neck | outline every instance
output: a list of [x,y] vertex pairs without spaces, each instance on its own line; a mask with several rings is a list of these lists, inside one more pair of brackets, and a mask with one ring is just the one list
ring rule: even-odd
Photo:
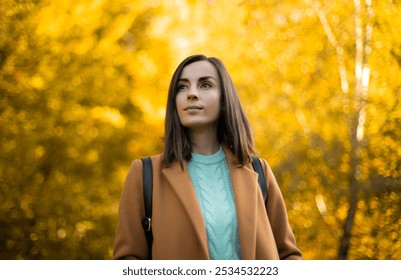
[[190,134],[191,141],[193,144],[192,152],[197,154],[206,155],[212,155],[216,153],[219,149],[220,148],[220,144],[217,139],[217,135],[216,131],[192,131]]

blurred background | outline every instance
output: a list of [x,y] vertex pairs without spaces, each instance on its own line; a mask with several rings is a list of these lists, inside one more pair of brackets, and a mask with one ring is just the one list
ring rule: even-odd
[[212,0],[195,1],[79,0],[63,1],[41,0],[0,0],[0,259],[111,259],[119,201],[125,176],[133,159],[161,152],[166,98],[170,79],[177,65],[187,56],[200,53],[221,58],[231,74],[253,128],[259,155],[268,160],[282,189],[292,227],[305,259],[401,259],[401,1],[395,0],[284,0]]

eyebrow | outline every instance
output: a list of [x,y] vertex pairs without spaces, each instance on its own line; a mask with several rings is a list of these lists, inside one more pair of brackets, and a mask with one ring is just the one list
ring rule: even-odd
[[[203,81],[211,79],[215,81],[217,80],[214,77],[210,76],[204,76],[202,77],[201,77],[197,80],[202,81]],[[189,79],[185,78],[181,78],[177,81],[180,82],[189,82]]]

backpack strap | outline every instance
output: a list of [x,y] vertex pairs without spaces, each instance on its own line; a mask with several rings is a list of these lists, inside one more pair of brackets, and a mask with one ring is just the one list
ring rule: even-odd
[[259,158],[255,156],[252,156],[252,164],[254,169],[258,174],[258,181],[260,188],[261,189],[265,204],[267,203],[268,197],[268,188],[267,183],[263,169]]
[[152,247],[153,237],[151,225],[152,221],[151,219],[152,215],[152,190],[153,186],[152,177],[152,166],[151,157],[142,158],[143,170],[143,187],[145,210],[145,216],[142,220],[142,225],[144,229],[148,245],[149,259],[152,259]]

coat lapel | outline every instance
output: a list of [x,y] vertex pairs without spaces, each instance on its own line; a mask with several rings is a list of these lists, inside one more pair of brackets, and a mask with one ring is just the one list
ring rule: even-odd
[[187,169],[186,163],[184,161],[184,170],[182,170],[180,165],[178,162],[174,162],[172,165],[166,168],[162,169],[162,172],[171,187],[181,202],[186,215],[181,216],[183,217],[188,216],[191,223],[201,243],[202,249],[203,254],[204,252],[204,258],[208,258],[209,254],[207,240],[206,229],[203,218],[201,210]]
[[224,148],[229,168],[235,198],[237,217],[242,259],[255,259],[256,253],[257,211],[258,189],[257,174],[249,164],[243,167],[240,167],[235,157],[227,147]]

